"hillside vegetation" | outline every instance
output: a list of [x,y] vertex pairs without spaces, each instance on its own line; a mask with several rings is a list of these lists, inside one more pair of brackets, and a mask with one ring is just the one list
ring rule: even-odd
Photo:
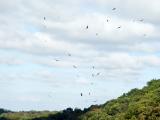
[[93,105],[87,109],[82,110],[78,109],[73,110],[72,108],[67,108],[67,109],[60,112],[15,112],[5,111],[0,113],[0,120],[160,120],[160,80],[152,80],[146,84],[148,85],[146,86],[142,89],[133,89],[129,92],[128,93],[124,93],[123,95],[116,99],[111,100],[102,105]]

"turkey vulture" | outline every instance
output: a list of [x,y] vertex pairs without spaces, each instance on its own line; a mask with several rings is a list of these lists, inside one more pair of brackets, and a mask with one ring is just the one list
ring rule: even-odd
[[77,66],[73,65],[73,68],[77,68]]

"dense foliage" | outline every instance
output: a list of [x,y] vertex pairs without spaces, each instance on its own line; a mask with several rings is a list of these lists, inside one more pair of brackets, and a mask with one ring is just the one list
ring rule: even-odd
[[[32,114],[24,113],[2,113],[0,119],[1,120],[160,120],[160,80],[153,80],[149,82],[148,81],[147,86],[146,86],[142,89],[133,89],[129,92],[123,95],[116,99],[109,101],[102,105],[96,106],[98,105],[92,105],[90,108],[82,110],[78,109],[72,110],[74,109],[69,108],[60,112],[54,113],[49,113],[45,114],[42,111],[41,113],[33,112]],[[16,119],[16,116],[20,116],[18,117]]]
[[114,100],[112,100],[106,103],[99,108],[93,109],[80,117],[81,120],[160,120],[160,80],[153,80],[149,82],[148,81],[147,86],[140,90],[138,89],[132,89],[129,93],[125,94]]
[[0,108],[0,116],[2,113],[6,113],[11,112],[11,111],[3,109]]

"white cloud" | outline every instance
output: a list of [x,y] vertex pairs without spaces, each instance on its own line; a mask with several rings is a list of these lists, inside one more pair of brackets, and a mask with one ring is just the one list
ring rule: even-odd
[[[156,22],[158,23],[160,16],[160,8],[158,6],[160,5],[160,1],[158,0],[152,0],[154,1],[146,0],[133,0],[135,1],[128,0],[130,1],[126,0],[123,0],[123,3],[122,0],[96,0],[96,3],[104,7],[108,6],[111,10],[111,8],[116,7],[117,9],[116,13],[118,13],[123,16],[129,17],[133,17],[137,19],[141,18],[145,18],[145,20],[150,20],[148,21]],[[121,13],[119,12],[120,10],[121,12]]]
[[[86,12],[83,16],[79,9],[74,8],[78,14],[72,16],[66,12],[71,12],[72,8],[67,10],[66,6],[70,4],[77,5],[81,5],[85,1],[79,2],[70,1],[69,3],[55,1],[55,7],[52,3],[47,7],[48,3],[40,1],[38,5],[36,3],[38,2],[23,2],[17,1],[18,4],[16,12],[18,12],[17,19],[15,14],[11,15],[7,14],[7,13],[0,17],[4,24],[2,26],[3,29],[0,32],[0,48],[5,49],[14,49],[19,51],[31,53],[35,55],[35,59],[33,59],[33,63],[43,64],[49,66],[59,66],[63,67],[65,66],[69,67],[75,64],[78,66],[86,66],[89,61],[93,61],[89,64],[94,64],[102,68],[108,68],[112,69],[123,68],[128,68],[132,69],[142,67],[143,62],[146,63],[147,60],[142,61],[136,58],[144,59],[143,56],[130,56],[130,52],[137,52],[141,51],[146,53],[151,52],[155,52],[159,51],[158,43],[159,33],[159,27],[154,23],[148,21],[142,22],[134,21],[129,18],[123,16],[115,15],[125,11],[121,11],[122,7],[120,1],[102,1],[96,1],[100,4],[103,4],[107,6],[112,4],[114,6],[118,8],[113,15],[113,11],[110,11],[105,14],[98,11],[93,11],[90,13]],[[69,18],[66,16],[60,16],[60,18],[54,17],[54,16],[58,16],[59,13],[53,12],[54,15],[53,17],[51,12],[48,11],[52,10],[52,6],[56,11],[60,10],[60,14],[66,14]],[[10,8],[12,11],[12,6],[16,3],[8,3],[2,0],[2,4],[4,8]],[[140,5],[144,3],[144,1],[137,3],[139,1],[130,2],[126,1],[125,3],[128,7],[132,4],[134,8],[136,4]],[[154,11],[156,6],[155,5],[159,1],[154,1],[152,5],[148,6],[148,1],[146,1],[147,6],[152,11]],[[66,54],[71,52],[72,56],[70,60]],[[36,55],[43,55],[41,59],[37,60]],[[56,62],[53,60],[58,58],[63,60]],[[42,58],[45,56],[53,56],[53,58]],[[38,11],[42,11],[42,15],[35,13]],[[154,43],[149,39],[153,39],[156,38],[155,43]],[[85,29],[86,25],[90,26],[88,30]],[[121,29],[117,29],[118,25],[122,27]],[[46,18],[45,22],[43,19],[44,15]],[[105,20],[109,18],[109,23]],[[33,15],[30,11],[34,10]],[[147,62],[148,64],[155,65],[153,64]],[[21,4],[23,7],[18,6]],[[89,3],[93,1],[87,1]],[[137,5],[137,11],[139,8]],[[145,14],[143,10],[141,12]],[[13,21],[9,20],[13,18]],[[33,32],[32,29],[36,29]],[[20,9],[23,11],[18,11]],[[98,34],[96,37],[96,32]],[[158,8],[155,10],[158,11]],[[46,15],[43,13],[47,13]],[[108,51],[112,51],[111,53]],[[146,37],[144,35],[145,33]]]
[[0,64],[7,65],[21,65],[25,63],[26,62],[20,59],[21,58],[18,59],[13,56],[11,57],[9,56],[5,57],[7,56],[3,57],[1,55],[0,60]]

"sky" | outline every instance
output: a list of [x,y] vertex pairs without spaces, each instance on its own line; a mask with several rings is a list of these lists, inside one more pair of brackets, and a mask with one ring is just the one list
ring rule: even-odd
[[11,0],[0,0],[0,107],[16,111],[27,110],[61,110],[69,107],[76,108],[86,108],[93,104],[102,104],[109,100],[113,99],[119,96],[133,88],[141,88],[146,85],[147,81],[156,78],[160,78],[160,20],[160,0],[67,0]]

